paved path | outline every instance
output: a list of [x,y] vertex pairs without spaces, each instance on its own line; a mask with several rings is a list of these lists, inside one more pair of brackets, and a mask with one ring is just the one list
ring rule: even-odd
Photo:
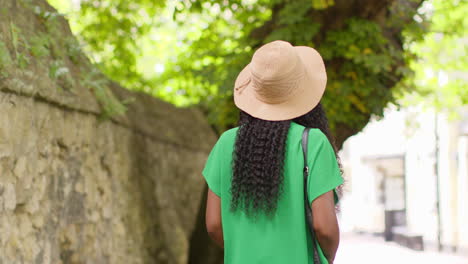
[[398,245],[398,244],[391,242],[387,243],[381,238],[364,235],[364,236],[348,234],[344,234],[342,237],[339,250],[335,260],[334,264],[416,264],[468,264],[468,256],[455,256],[448,253],[442,253],[431,251],[414,251]]

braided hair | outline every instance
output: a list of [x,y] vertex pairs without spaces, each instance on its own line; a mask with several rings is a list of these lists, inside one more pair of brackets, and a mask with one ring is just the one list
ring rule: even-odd
[[264,212],[267,215],[273,215],[275,211],[283,190],[284,175],[283,171],[287,137],[291,122],[292,121],[307,127],[320,129],[327,137],[332,144],[336,154],[336,148],[328,126],[328,121],[323,108],[320,102],[316,107],[307,113],[301,116],[291,120],[277,121],[269,121],[256,118],[243,111],[240,112],[239,127],[236,137],[233,155],[233,175],[231,185],[231,210],[235,211],[239,209],[244,211],[247,215],[252,216],[256,215],[260,212]]

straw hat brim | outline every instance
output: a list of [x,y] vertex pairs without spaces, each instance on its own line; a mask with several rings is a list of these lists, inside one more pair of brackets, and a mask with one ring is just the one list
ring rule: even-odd
[[[320,101],[325,89],[327,81],[327,77],[324,63],[320,55],[315,49],[304,46],[295,46],[294,49],[299,56],[305,68],[305,73],[302,77],[297,87],[290,95],[286,101],[275,104],[270,104],[263,101],[259,100],[257,95],[253,86],[253,82],[249,82],[245,88],[238,90],[234,89],[234,101],[236,106],[240,109],[257,118],[272,121],[289,120],[303,115],[312,110]],[[250,77],[250,63],[241,71],[236,80],[235,87],[237,87],[241,84],[247,82]]]

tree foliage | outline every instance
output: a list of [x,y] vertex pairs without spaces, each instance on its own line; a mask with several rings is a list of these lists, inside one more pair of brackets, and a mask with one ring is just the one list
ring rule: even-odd
[[409,64],[415,73],[404,82],[414,85],[416,88],[410,96],[406,96],[405,104],[422,103],[431,107],[435,106],[436,108],[455,109],[460,106],[468,104],[468,38],[467,40],[468,32],[468,1],[448,0],[433,0],[423,7],[424,10],[430,18],[430,25],[429,32],[419,41],[411,43],[408,48],[411,52],[418,57]]
[[[392,89],[411,70],[407,67],[408,57],[403,49],[403,30],[411,37],[419,36],[424,24],[412,19],[422,0],[402,0],[380,1],[358,0],[229,0],[207,0],[161,1],[139,0],[134,1],[82,0],[79,8],[63,9],[68,15],[74,31],[86,44],[85,48],[105,73],[113,79],[132,89],[144,91],[182,106],[197,104],[204,110],[213,126],[220,132],[235,125],[238,114],[232,99],[233,82],[238,73],[248,62],[254,50],[264,43],[281,38],[296,45],[305,45],[314,47],[321,53],[326,63],[329,79],[326,93],[322,101],[331,121],[331,126],[337,136],[339,145],[348,137],[362,129],[372,115],[382,115],[385,106],[394,100]],[[48,0],[57,4],[58,0]]]

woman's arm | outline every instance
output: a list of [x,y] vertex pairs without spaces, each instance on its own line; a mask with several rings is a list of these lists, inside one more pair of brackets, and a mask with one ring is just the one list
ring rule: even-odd
[[207,198],[206,219],[206,227],[209,235],[216,243],[216,244],[222,248],[224,248],[224,244],[222,227],[221,214],[221,199],[214,193],[209,189]]
[[314,228],[319,244],[325,255],[329,263],[332,264],[333,262],[338,248],[340,236],[339,235],[339,228],[335,210],[334,196],[333,191],[329,191],[315,199],[312,203],[313,217],[313,222]]

